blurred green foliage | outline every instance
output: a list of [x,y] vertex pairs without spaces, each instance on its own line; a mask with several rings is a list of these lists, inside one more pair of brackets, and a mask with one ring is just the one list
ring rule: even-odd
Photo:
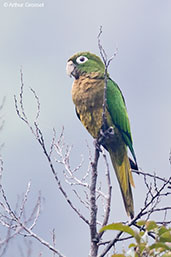
[[[136,225],[141,228],[135,230],[131,228],[127,225],[123,225],[122,223],[116,223],[110,224],[102,228],[101,231],[111,230],[115,230],[126,233],[127,234],[132,237],[133,241],[129,246],[129,250],[123,249],[123,253],[117,254],[112,255],[112,257],[146,257],[150,256],[157,257],[171,257],[171,228],[168,228],[164,225],[158,225],[155,221],[151,221],[139,220],[136,224]],[[152,235],[154,239],[151,238]]]

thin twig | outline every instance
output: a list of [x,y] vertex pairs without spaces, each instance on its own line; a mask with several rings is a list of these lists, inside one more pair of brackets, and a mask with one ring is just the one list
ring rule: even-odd
[[167,179],[161,177],[156,175],[157,174],[153,174],[146,172],[138,170],[136,170],[132,169],[132,172],[138,175],[141,175],[153,178],[155,178],[164,182],[168,181],[167,180]]
[[98,36],[97,35],[98,42],[98,46],[100,53],[101,56],[105,67],[104,80],[104,87],[103,104],[102,121],[102,129],[104,133],[107,129],[108,128],[107,123],[106,113],[107,107],[107,89],[108,73],[108,68],[110,64],[110,63],[113,59],[115,55],[116,57],[116,51],[114,54],[111,58],[108,59],[106,52],[103,47],[101,43],[101,39],[102,30],[102,26],[100,26],[100,30]]
[[19,218],[20,219],[23,214],[23,213],[27,199],[28,199],[28,195],[30,191],[31,183],[29,180],[28,184],[27,189],[24,195],[22,205],[21,203]]

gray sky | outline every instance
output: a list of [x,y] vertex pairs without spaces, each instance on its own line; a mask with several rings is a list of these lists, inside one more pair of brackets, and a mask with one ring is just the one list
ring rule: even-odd
[[[170,74],[171,60],[171,0],[135,0],[81,1],[77,0],[69,1],[63,0],[53,1],[48,0],[27,1],[31,3],[43,3],[44,7],[37,8],[25,7],[26,1],[17,0],[17,3],[23,3],[23,7],[10,7],[15,1],[0,0],[0,79],[1,99],[6,96],[5,106],[1,112],[5,121],[5,126],[0,135],[0,141],[6,143],[2,152],[4,163],[4,170],[3,183],[9,198],[14,206],[17,198],[25,189],[28,181],[32,181],[31,199],[35,199],[38,191],[42,191],[45,201],[41,217],[36,229],[39,234],[47,240],[51,238],[50,231],[55,227],[57,236],[57,247],[67,256],[87,256],[89,247],[89,233],[88,229],[65,203],[57,188],[41,150],[28,129],[18,118],[15,111],[13,96],[19,93],[20,83],[20,68],[22,67],[24,75],[25,89],[24,101],[26,110],[32,120],[35,114],[35,103],[28,87],[32,87],[38,94],[41,104],[41,114],[39,122],[48,144],[52,136],[52,128],[55,127],[59,136],[62,126],[65,128],[65,139],[67,143],[74,146],[72,156],[74,164],[79,164],[80,154],[85,154],[85,164],[88,159],[88,151],[86,145],[86,140],[91,147],[93,141],[77,119],[71,97],[71,87],[73,80],[68,77],[65,72],[66,61],[70,56],[79,51],[90,51],[99,55],[97,44],[97,35],[101,24],[103,26],[102,43],[109,57],[118,49],[118,53],[109,67],[110,77],[117,82],[123,92],[127,105],[136,155],[139,165],[143,170],[156,173],[161,176],[166,177],[170,176],[169,154],[171,146],[171,120],[170,116],[171,104],[171,78]],[[118,204],[117,210],[113,212],[112,221],[125,220],[126,217],[116,179],[111,168],[113,184],[113,207]],[[135,177],[136,188],[134,194],[136,210],[138,210],[144,196],[144,192],[141,188],[143,181]],[[41,256],[52,256],[45,248],[35,243],[34,248],[35,257],[41,251],[45,253]],[[17,246],[14,241],[12,245],[5,256],[11,256],[11,248],[17,252],[20,239]],[[64,169],[60,166],[56,166],[60,173]]]

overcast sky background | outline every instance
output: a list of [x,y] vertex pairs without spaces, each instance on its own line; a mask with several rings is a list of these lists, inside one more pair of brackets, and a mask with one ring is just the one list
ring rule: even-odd
[[[118,49],[118,53],[109,67],[110,77],[117,82],[123,92],[127,105],[136,155],[140,167],[145,171],[154,172],[163,177],[169,177],[171,171],[169,161],[169,154],[171,147],[171,33],[171,0],[115,0],[101,1],[59,0],[55,1],[43,0],[44,8],[24,8],[9,7],[14,1],[0,0],[0,101],[6,95],[6,101],[1,114],[6,123],[0,134],[0,141],[6,143],[1,152],[4,162],[3,184],[12,206],[15,207],[17,196],[23,193],[30,178],[32,182],[29,209],[40,189],[45,200],[41,216],[35,231],[43,238],[50,241],[52,228],[56,228],[57,248],[67,256],[81,257],[88,256],[89,246],[89,231],[87,227],[66,204],[57,187],[41,149],[26,126],[16,115],[13,96],[19,93],[20,85],[20,67],[23,69],[25,86],[24,91],[25,108],[31,119],[35,116],[35,102],[28,88],[32,87],[36,91],[41,103],[41,113],[39,122],[46,139],[48,145],[52,139],[52,127],[56,128],[58,137],[64,125],[66,143],[74,146],[72,154],[72,163],[76,165],[80,160],[80,155],[85,154],[85,165],[88,161],[87,141],[91,147],[93,142],[90,136],[77,119],[71,97],[71,88],[73,80],[67,77],[65,70],[67,60],[70,56],[79,51],[90,51],[98,55],[97,36],[101,24],[103,26],[102,43],[109,57]],[[114,173],[111,167],[111,173],[113,186],[112,215],[110,222],[121,221],[127,219]],[[136,187],[134,194],[136,212],[141,207],[144,196],[143,181],[134,175]],[[5,256],[10,257],[19,256],[19,246],[26,250],[19,237],[17,241],[12,241]],[[39,256],[40,251],[46,257],[53,255],[47,249],[34,241],[32,256]],[[62,174],[63,167],[57,165],[57,171]],[[40,0],[34,1],[28,0],[29,3],[41,3]],[[18,4],[26,2],[18,0]]]

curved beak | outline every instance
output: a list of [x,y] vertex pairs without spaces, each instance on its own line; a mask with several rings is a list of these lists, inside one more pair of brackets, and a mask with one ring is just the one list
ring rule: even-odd
[[68,61],[66,66],[66,70],[67,76],[68,74],[71,78],[72,74],[74,77],[74,71],[76,67],[74,63],[70,60],[71,61]]

